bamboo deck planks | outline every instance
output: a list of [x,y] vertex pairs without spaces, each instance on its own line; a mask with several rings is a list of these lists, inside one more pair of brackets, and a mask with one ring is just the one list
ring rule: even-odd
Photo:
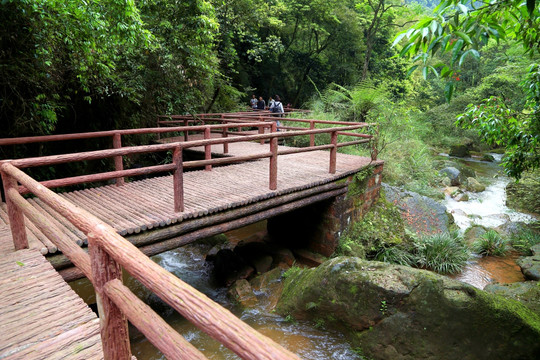
[[[99,332],[99,321],[95,315],[53,268],[49,262],[35,250],[30,249],[1,254],[0,261],[0,309],[0,359],[102,359],[103,357]],[[2,233],[0,228],[0,239]]]
[[[354,173],[370,164],[370,159],[346,154],[337,154],[337,174],[328,174],[329,151],[315,151],[302,153],[278,156],[278,186],[276,190],[269,190],[269,158],[218,167],[214,167],[211,171],[196,170],[184,173],[184,191],[185,211],[181,213],[174,213],[174,205],[172,176],[164,176],[130,182],[120,187],[111,185],[59,194],[64,198],[85,209],[116,229],[120,235],[136,234],[146,230],[170,225],[188,219],[197,218],[244,206],[275,197],[327,184]],[[55,226],[61,229],[76,243],[82,246],[87,244],[86,236],[40,200],[35,198],[29,202],[40,212],[45,214]],[[229,154],[223,154],[220,146],[213,147],[214,155],[242,156],[259,152],[268,152],[268,144],[250,143],[229,143]],[[43,252],[56,253],[56,249],[33,224],[27,224],[31,248],[35,248]],[[3,226],[9,228],[4,204],[0,205],[0,232]],[[0,249],[12,247],[0,243]],[[193,149],[204,152],[204,147]],[[281,145],[278,149],[290,149]]]

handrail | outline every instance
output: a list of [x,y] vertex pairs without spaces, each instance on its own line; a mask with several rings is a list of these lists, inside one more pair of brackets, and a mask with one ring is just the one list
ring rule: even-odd
[[[330,149],[329,172],[333,174],[336,172],[336,156],[338,147],[354,145],[368,142],[372,135],[362,134],[357,134],[366,140],[351,141],[344,143],[338,143],[338,134],[353,134],[345,132],[369,126],[365,123],[348,123],[344,126],[316,129],[314,127],[316,120],[310,120],[310,129],[281,132],[276,132],[276,122],[242,122],[238,124],[227,123],[223,124],[187,126],[164,128],[155,128],[116,130],[112,132],[81,133],[85,136],[98,136],[114,134],[114,149],[100,150],[77,153],[46,156],[22,159],[10,160],[13,165],[19,168],[53,165],[70,162],[114,158],[116,171],[44,181],[41,185],[49,187],[67,186],[89,182],[100,181],[111,179],[121,179],[120,186],[125,176],[131,176],[173,171],[174,205],[174,212],[184,212],[183,195],[183,169],[198,166],[204,166],[207,171],[211,170],[212,166],[243,161],[266,158],[270,158],[269,171],[269,188],[273,190],[277,189],[277,157],[281,155],[326,149]],[[183,131],[185,135],[190,130],[204,131],[204,139],[161,144],[126,147],[122,147],[119,137],[123,134],[147,133],[155,130],[162,133],[170,131]],[[258,141],[263,145],[265,140],[270,140],[270,151],[247,156],[212,159],[211,152],[211,145],[223,145],[225,154],[228,150],[228,144],[237,142]],[[174,151],[173,162],[169,164],[127,170],[123,170],[122,156],[126,155],[148,153],[162,151]],[[310,146],[298,149],[283,151],[278,151],[277,139],[298,136],[310,135]],[[205,148],[205,160],[199,161],[182,161],[182,153],[184,149],[201,146]],[[227,129],[233,127],[255,127],[259,129],[259,134],[255,135],[228,136]],[[315,146],[314,135],[327,133],[331,134],[331,143],[327,146]],[[210,138],[210,132],[215,129],[224,131],[223,138]],[[266,127],[271,127],[271,133],[263,133]],[[18,190],[23,193],[28,190],[23,187]]]
[[[156,325],[151,319],[158,315],[134,314],[127,301],[125,289],[120,286],[121,278],[120,266],[203,331],[223,344],[244,359],[300,359],[296,355],[254,330],[231,313],[154,262],[123,237],[116,233],[114,229],[86,211],[74,205],[48,189],[8,162],[3,162],[0,167],[6,190],[6,197],[10,211],[10,223],[14,239],[26,238],[22,210],[29,214],[28,207],[22,204],[23,199],[16,190],[16,182],[20,183],[88,236],[91,264],[91,275],[88,269],[82,269],[95,286],[100,314],[101,334],[105,358],[130,359],[129,341],[126,320],[121,308],[131,317],[150,316],[134,322],[134,326],[151,326],[149,340],[165,354],[169,354],[183,342],[176,337],[165,342],[158,342],[154,334],[159,334],[158,326],[164,326],[162,322]],[[68,248],[60,241],[57,246],[63,251]],[[184,354],[182,359],[203,358]],[[54,235],[51,240],[57,241]]]

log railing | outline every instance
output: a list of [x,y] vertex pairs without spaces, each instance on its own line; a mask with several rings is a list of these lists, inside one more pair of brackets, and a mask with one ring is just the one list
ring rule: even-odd
[[[181,123],[186,124],[190,122],[199,121],[203,123],[210,122],[234,122],[238,123],[255,121],[266,122],[274,121],[278,120],[283,123],[291,122],[300,123],[304,123],[310,127],[288,126],[281,125],[280,129],[285,130],[302,131],[315,129],[317,125],[321,125],[325,127],[340,126],[350,126],[357,125],[361,128],[376,128],[377,124],[373,123],[355,122],[337,121],[333,121],[313,119],[282,117],[278,118],[274,116],[269,112],[259,112],[217,113],[187,115],[160,115],[157,122],[158,127],[175,125]],[[369,139],[374,136],[367,134],[340,131],[336,135],[341,135],[360,138]],[[342,143],[337,147],[348,146],[363,143],[365,141],[349,141],[351,142]],[[315,142],[315,134],[310,133],[310,146],[314,146]],[[239,131],[233,134],[242,135]],[[376,154],[372,159],[376,161]]]
[[[16,249],[28,248],[24,220],[24,216],[34,222],[87,277],[94,285],[100,317],[100,330],[105,359],[131,359],[127,319],[139,329],[168,359],[207,359],[202,353],[195,348],[121,283],[121,268],[125,270],[196,326],[244,359],[299,359],[296,355],[254,330],[227,310],[158,265],[115,231],[112,227],[43,186],[8,161],[4,161],[0,166],[9,210],[10,224]],[[67,241],[64,234],[53,226],[21,196],[18,190],[19,183],[87,235],[89,242],[89,255],[73,242]]]
[[[118,159],[125,155],[169,151],[173,152],[172,163],[136,169],[123,170],[51,180],[40,182],[45,187],[54,187],[69,186],[83,183],[122,178],[128,176],[144,175],[162,172],[173,172],[174,206],[174,212],[184,212],[183,175],[186,168],[203,167],[210,171],[212,166],[258,159],[269,158],[269,188],[273,190],[277,189],[277,159],[279,155],[283,155],[320,150],[329,150],[329,172],[333,174],[336,170],[337,149],[341,146],[347,146],[360,143],[369,142],[369,138],[340,144],[337,139],[340,132],[350,131],[365,127],[365,123],[338,127],[297,131],[277,132],[275,122],[241,122],[241,123],[165,128],[122,130],[117,130],[115,134],[149,133],[153,130],[161,132],[176,131],[200,131],[205,134],[205,138],[201,140],[129,147],[123,147],[112,149],[11,160],[10,163],[17,168],[54,165],[63,163],[110,158]],[[251,155],[220,158],[211,158],[211,145],[223,145],[225,151],[228,144],[237,142],[258,141],[264,144],[266,139],[270,142],[268,151]],[[278,138],[321,134],[330,133],[331,140],[330,144],[283,150],[278,149]],[[243,127],[271,128],[271,133],[260,133],[256,135],[210,138],[210,131],[215,130],[225,130],[229,128],[238,126]],[[183,150],[191,147],[205,147],[205,159],[196,161],[182,161]],[[22,186],[19,191],[24,194],[29,190]],[[89,133],[82,136],[90,137]]]

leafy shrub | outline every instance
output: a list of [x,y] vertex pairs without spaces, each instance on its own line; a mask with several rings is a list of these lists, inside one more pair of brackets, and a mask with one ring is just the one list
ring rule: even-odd
[[440,233],[419,238],[414,244],[414,249],[416,257],[416,262],[419,266],[444,274],[453,274],[461,271],[469,258],[469,252],[463,240],[456,232],[451,233]]
[[480,255],[485,256],[504,256],[507,252],[509,250],[508,241],[500,236],[500,234],[493,230],[489,230],[473,243],[473,250]]
[[525,255],[532,255],[531,248],[533,246],[540,243],[540,233],[535,232],[531,230],[526,230],[519,233],[511,236],[510,242],[514,249]]
[[375,257],[375,260],[394,264],[410,266],[414,265],[416,262],[416,256],[412,253],[410,249],[397,246],[388,248],[384,248],[379,251]]

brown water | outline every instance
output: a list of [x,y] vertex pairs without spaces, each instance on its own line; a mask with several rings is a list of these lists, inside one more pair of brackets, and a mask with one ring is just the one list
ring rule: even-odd
[[[322,360],[333,359],[341,360],[350,359],[363,359],[351,349],[343,335],[337,332],[316,328],[313,323],[303,322],[291,322],[267,309],[267,305],[272,299],[271,294],[257,293],[261,304],[251,309],[241,309],[230,302],[226,295],[227,289],[216,286],[211,275],[212,266],[205,262],[204,255],[209,249],[209,245],[190,245],[155,256],[152,259],[163,267],[225,307],[251,326],[305,359],[318,359]],[[236,355],[195,327],[144,287],[140,283],[129,276],[124,276],[124,283],[140,298],[148,304],[174,328],[210,359],[239,359]],[[137,329],[130,327],[130,332],[132,352],[139,360],[152,359],[166,359]],[[94,290],[87,279],[69,283],[81,297],[89,304],[95,302]],[[259,232],[264,224],[258,223],[247,229],[243,229],[227,234],[235,242]]]
[[523,275],[520,268],[515,262],[519,255],[518,253],[511,253],[510,255],[503,257],[490,256],[486,257],[479,257],[470,262],[462,272],[451,277],[453,278],[472,285],[480,289],[491,283],[499,283],[503,284],[508,283],[521,282],[526,280]]

